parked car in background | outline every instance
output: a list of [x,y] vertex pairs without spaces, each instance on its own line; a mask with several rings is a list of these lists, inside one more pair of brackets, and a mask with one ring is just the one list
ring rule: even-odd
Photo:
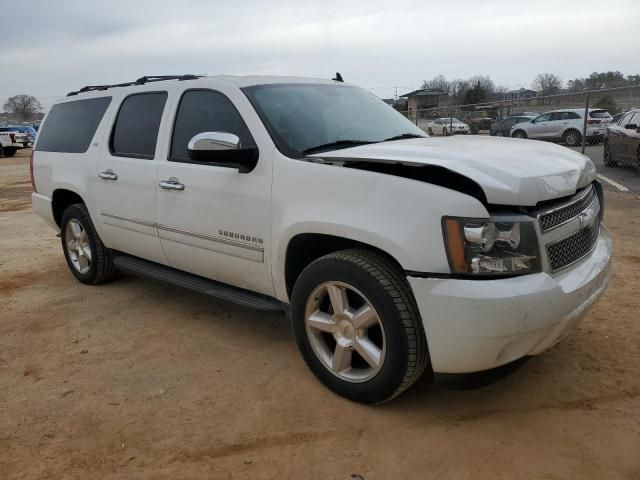
[[[515,125],[511,130],[511,137],[560,141],[569,146],[576,146],[582,143],[582,133],[584,125],[584,109],[563,109],[544,113],[527,122]],[[589,109],[587,121],[586,135],[589,142],[594,143],[603,140],[607,127],[611,124],[612,116],[604,109]]]
[[621,112],[623,113],[618,113],[614,115],[613,115],[611,123],[614,124],[619,122],[622,117],[626,115],[627,112]]
[[490,133],[491,136],[510,136],[512,127],[517,124],[530,121],[538,115],[526,115],[522,115],[514,116],[507,117],[501,120],[496,121],[491,124]]
[[0,127],[0,134],[2,137],[1,152],[3,156],[8,157],[15,155],[16,151],[19,149],[25,148],[26,145],[31,146],[26,133],[23,133],[15,130],[11,127]]
[[607,128],[606,137],[604,141],[604,164],[608,167],[614,167],[620,164],[630,165],[640,167],[640,109],[636,109],[628,112],[616,123],[611,125]]
[[17,132],[4,132],[0,131],[0,156],[10,157],[14,156],[17,150],[23,148],[24,138],[24,134]]
[[448,136],[454,134],[466,134],[470,132],[470,126],[456,118],[448,117],[441,117],[443,118],[438,118],[428,124],[428,132],[430,136],[435,134]]
[[0,127],[0,132],[15,132],[24,134],[24,136],[19,137],[27,140],[23,144],[23,148],[31,147],[35,139],[37,132],[32,126],[25,125],[18,126],[14,125],[4,127]]

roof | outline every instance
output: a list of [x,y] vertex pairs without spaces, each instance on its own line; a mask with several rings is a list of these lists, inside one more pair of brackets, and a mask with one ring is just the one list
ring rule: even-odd
[[209,76],[186,74],[188,75],[160,76],[144,76],[134,81],[123,83],[107,85],[96,85],[86,86],[76,91],[71,92],[66,96],[74,96],[80,94],[91,92],[102,92],[113,88],[136,87],[157,82],[161,82],[170,84],[187,81],[192,82],[206,83],[207,80],[219,80],[228,82],[234,84],[240,88],[251,86],[269,84],[300,83],[333,84],[343,84],[344,82],[334,80],[315,78],[288,76],[237,76],[229,75]]
[[406,97],[406,98],[418,96],[436,96],[447,95],[444,91],[440,90],[432,89],[419,89],[418,89],[400,96],[402,97]]
[[531,89],[521,88],[520,89],[510,90],[506,92],[506,93],[510,94],[528,92],[533,93],[539,93],[536,91]]

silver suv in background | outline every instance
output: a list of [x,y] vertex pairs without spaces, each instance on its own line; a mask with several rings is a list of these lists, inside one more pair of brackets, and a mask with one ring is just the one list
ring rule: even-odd
[[[514,125],[511,130],[511,138],[523,138],[560,141],[569,146],[576,146],[582,143],[582,133],[584,125],[584,109],[564,109],[547,112],[527,122]],[[595,143],[603,140],[607,127],[611,124],[612,116],[604,109],[589,109],[586,128],[586,137],[589,142]]]

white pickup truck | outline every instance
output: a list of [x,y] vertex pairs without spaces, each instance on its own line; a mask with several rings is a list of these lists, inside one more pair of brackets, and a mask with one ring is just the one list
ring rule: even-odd
[[54,104],[41,126],[32,161],[34,210],[61,235],[62,248],[71,272],[81,283],[98,284],[111,279],[117,270],[130,271],[258,309],[283,311],[289,315],[298,348],[311,371],[330,389],[354,401],[379,404],[403,392],[426,371],[457,373],[488,369],[542,352],[563,338],[604,291],[610,278],[611,241],[603,220],[603,193],[590,159],[565,147],[535,141],[475,136],[431,138],[366,90],[338,81],[289,77],[185,77],[144,77],[128,84],[86,87]]
[[18,149],[24,148],[24,145],[26,141],[26,135],[22,133],[18,132],[6,132],[0,131],[0,156],[10,157],[14,156]]

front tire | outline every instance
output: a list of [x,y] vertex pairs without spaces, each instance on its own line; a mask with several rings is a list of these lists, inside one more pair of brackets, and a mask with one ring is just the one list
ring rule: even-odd
[[70,205],[63,213],[60,226],[62,247],[69,268],[75,277],[82,283],[93,285],[103,283],[111,279],[115,273],[115,268],[113,264],[113,256],[110,250],[105,247],[99,237],[91,220],[88,210],[83,203]]
[[517,130],[512,134],[512,138],[523,139],[527,139],[527,134],[522,130]]
[[397,396],[416,382],[428,365],[429,357],[426,340],[418,310],[410,288],[402,271],[383,255],[363,250],[344,250],[324,256],[310,264],[297,279],[292,296],[292,329],[299,349],[309,369],[324,385],[336,393],[351,400],[368,404],[385,402]]

